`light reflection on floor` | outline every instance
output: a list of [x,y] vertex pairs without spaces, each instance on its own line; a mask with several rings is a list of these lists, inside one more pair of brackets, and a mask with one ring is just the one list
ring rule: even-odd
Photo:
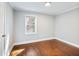
[[15,56],[19,54],[25,50],[26,49],[17,49],[19,50],[14,50],[12,53],[13,56]]
[[35,49],[31,48],[30,47],[27,51],[26,55],[29,56],[36,56],[37,54]]

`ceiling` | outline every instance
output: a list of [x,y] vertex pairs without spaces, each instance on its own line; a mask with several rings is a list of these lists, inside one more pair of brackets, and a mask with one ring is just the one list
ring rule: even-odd
[[37,12],[37,13],[41,13],[49,15],[57,15],[70,11],[74,9],[79,8],[79,2],[52,2],[50,7],[46,7],[45,4],[45,2],[10,2],[9,4],[16,10],[26,11]]

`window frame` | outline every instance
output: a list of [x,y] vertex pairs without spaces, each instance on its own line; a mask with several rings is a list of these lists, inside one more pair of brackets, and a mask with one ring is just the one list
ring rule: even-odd
[[[31,15],[26,15],[25,18],[24,22],[25,20],[25,34],[37,34],[37,16]],[[35,24],[35,30],[34,31],[36,32],[27,32],[26,25],[27,27],[26,21],[26,17],[30,17],[29,16],[35,17],[35,22],[34,20]]]

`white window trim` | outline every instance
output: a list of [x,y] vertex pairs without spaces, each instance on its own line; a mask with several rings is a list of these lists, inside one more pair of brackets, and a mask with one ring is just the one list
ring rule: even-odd
[[[37,34],[37,16],[33,15],[25,15],[25,21],[24,19],[25,23],[25,34]],[[35,32],[26,32],[26,16],[34,16],[35,18]]]

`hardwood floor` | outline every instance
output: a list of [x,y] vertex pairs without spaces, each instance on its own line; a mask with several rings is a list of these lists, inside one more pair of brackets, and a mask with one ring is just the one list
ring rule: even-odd
[[28,44],[17,45],[15,46],[14,47],[11,52],[10,55],[11,56],[79,56],[79,48],[77,48],[68,44],[65,43],[57,40],[55,39],[51,40],[49,40],[37,42]]

